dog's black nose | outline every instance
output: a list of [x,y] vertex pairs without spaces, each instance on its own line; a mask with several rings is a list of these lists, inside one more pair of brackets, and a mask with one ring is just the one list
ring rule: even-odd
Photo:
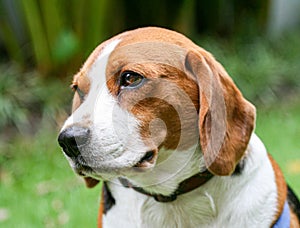
[[89,137],[90,131],[89,129],[82,127],[76,126],[72,126],[62,131],[59,135],[58,140],[59,144],[62,148],[66,155],[70,157],[77,157],[80,153],[80,147],[86,144],[87,141]]

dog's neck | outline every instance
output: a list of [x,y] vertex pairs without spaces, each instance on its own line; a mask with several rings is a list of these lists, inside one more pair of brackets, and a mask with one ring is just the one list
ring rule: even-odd
[[[109,183],[109,187],[117,203],[112,207],[116,214],[107,213],[107,220],[117,225],[116,216],[121,216],[128,211],[129,216],[124,217],[130,227],[134,224],[153,224],[153,227],[166,224],[170,227],[200,227],[232,227],[238,225],[234,227],[257,227],[257,223],[263,227],[267,227],[271,224],[276,213],[277,197],[277,191],[274,179],[274,173],[265,149],[263,145],[257,137],[253,135],[246,152],[244,168],[240,174],[229,176],[215,176],[204,185],[188,193],[178,196],[177,200],[167,203],[163,203],[157,202],[151,197],[141,194],[130,188],[126,188],[120,184]],[[173,184],[175,191],[180,182],[194,174],[189,173],[187,177],[183,178],[184,174],[189,171],[193,172],[194,168],[186,168],[190,165],[197,167],[196,173],[199,172],[199,163],[193,163],[194,159],[190,159],[186,166],[181,169],[182,173],[179,172],[175,177],[165,181],[161,184],[157,186],[150,186],[146,189],[154,189],[158,193],[165,192],[169,192],[168,183]],[[150,183],[154,180],[147,176],[144,180],[144,184]],[[250,216],[256,219],[250,220],[244,219]],[[136,182],[142,183],[137,177]],[[199,156],[197,152],[193,156]],[[161,177],[157,174],[156,178]],[[241,206],[247,204],[247,207]],[[237,216],[232,217],[233,214]]]
[[151,170],[145,172],[135,173],[130,173],[124,177],[133,185],[141,188],[148,193],[169,196],[177,190],[181,182],[182,182],[193,176],[206,170],[205,164],[199,146],[192,149],[184,151],[176,151],[161,149],[159,157],[156,166]]
[[178,187],[175,192],[168,196],[163,195],[159,194],[152,194],[144,190],[143,188],[132,185],[127,179],[123,178],[119,178],[119,179],[121,183],[124,187],[131,188],[138,192],[154,198],[157,202],[171,202],[177,199],[177,196],[180,195],[187,193],[199,187],[200,187],[208,181],[213,177],[213,176],[214,175],[207,170],[206,171],[199,173],[196,174],[186,179],[180,183],[179,183]]

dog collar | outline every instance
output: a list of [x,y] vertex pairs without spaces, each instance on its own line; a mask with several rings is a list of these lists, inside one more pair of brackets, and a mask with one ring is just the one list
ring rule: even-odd
[[273,226],[272,228],[289,228],[290,226],[290,214],[288,202],[286,201],[284,205],[283,211],[282,212],[280,216],[276,222]]
[[145,195],[153,197],[156,201],[161,202],[171,202],[175,200],[176,200],[177,196],[182,194],[187,193],[203,185],[204,184],[213,177],[213,173],[212,175],[207,169],[206,171],[202,173],[198,173],[191,177],[181,182],[175,192],[168,196],[160,195],[162,194],[152,194],[143,189],[143,188],[135,186],[126,179],[124,178],[119,178],[119,179],[121,183],[124,187],[135,189],[134,190]]

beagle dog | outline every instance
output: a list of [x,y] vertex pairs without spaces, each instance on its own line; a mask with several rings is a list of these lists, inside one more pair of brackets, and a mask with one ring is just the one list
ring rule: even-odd
[[73,79],[72,87],[75,92],[73,101],[72,114],[65,122],[58,137],[58,141],[73,171],[84,178],[88,187],[93,187],[102,179],[102,194],[99,212],[99,227],[203,227],[230,228],[299,227],[300,205],[295,195],[287,185],[278,166],[267,152],[264,145],[254,132],[255,124],[255,107],[245,99],[225,70],[212,55],[181,34],[163,28],[147,27],[120,34],[99,45],[93,52]]

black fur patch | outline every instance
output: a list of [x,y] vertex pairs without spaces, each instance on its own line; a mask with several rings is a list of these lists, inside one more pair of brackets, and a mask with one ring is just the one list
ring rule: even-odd
[[297,216],[300,222],[300,204],[299,200],[291,188],[288,185],[288,196],[287,194],[288,203],[290,207],[292,210],[293,211],[294,211]]
[[106,214],[115,204],[115,200],[110,191],[108,186],[106,182],[104,182],[103,185],[103,192],[104,208],[103,213]]
[[245,159],[242,159],[236,166],[236,167],[232,175],[234,176],[237,175],[241,175],[244,169],[245,165]]

